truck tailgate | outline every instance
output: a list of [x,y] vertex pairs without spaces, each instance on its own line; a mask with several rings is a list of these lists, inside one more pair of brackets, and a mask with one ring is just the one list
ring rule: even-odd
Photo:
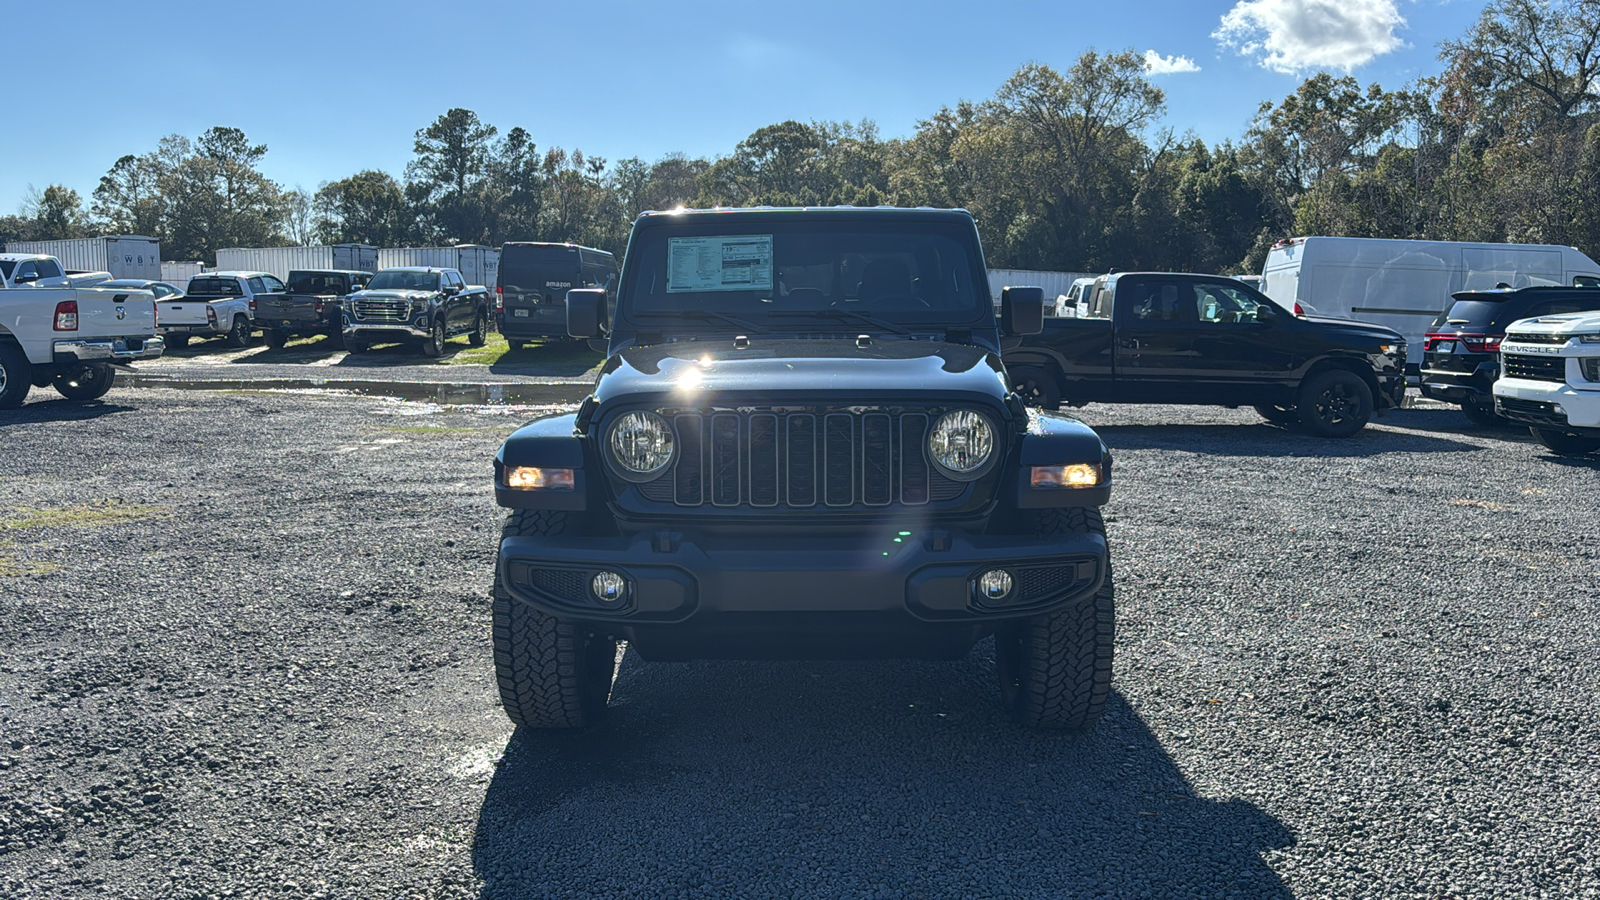
[[156,316],[154,295],[147,291],[92,288],[77,290],[78,314],[78,330],[72,337],[113,337],[155,335]]
[[204,298],[187,297],[183,299],[164,301],[157,304],[159,323],[164,326],[179,325],[204,325],[208,323],[207,312],[209,305]]
[[326,304],[336,303],[339,298],[299,294],[282,294],[271,293],[257,295],[256,320],[263,328],[313,325],[321,321]]

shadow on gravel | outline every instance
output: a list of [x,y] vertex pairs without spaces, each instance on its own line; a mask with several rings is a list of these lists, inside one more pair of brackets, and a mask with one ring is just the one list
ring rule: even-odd
[[293,343],[280,349],[261,348],[256,352],[229,360],[231,364],[262,364],[291,365],[303,363],[316,363],[343,351],[343,347],[334,343],[330,338],[323,336],[307,342]]
[[992,646],[986,642],[963,663],[639,663],[630,653],[622,666],[607,722],[583,733],[515,732],[479,812],[473,855],[485,898],[590,895],[619,896],[1291,896],[1260,854],[1295,843],[1288,828],[1247,801],[1199,797],[1145,723],[1114,693],[1102,722],[1084,736],[1038,733],[1015,727],[1001,714],[992,684]]
[[1498,425],[1481,426],[1471,422],[1454,407],[1446,409],[1434,408],[1398,410],[1372,421],[1376,424],[1408,430],[1458,434],[1502,440],[1523,441],[1531,440],[1527,427],[1508,422]]
[[498,374],[529,374],[571,376],[581,375],[591,371],[600,363],[603,355],[590,349],[586,342],[573,339],[549,341],[527,345],[520,349],[509,350],[488,368],[490,372]]
[[[1482,451],[1483,447],[1458,441],[1415,433],[1398,433],[1368,428],[1346,439],[1327,439],[1262,423],[1243,425],[1157,425],[1137,424],[1117,425],[1095,424],[1093,428],[1111,449],[1168,449],[1236,457],[1367,457],[1390,453],[1412,453]],[[1397,424],[1385,419],[1374,422],[1383,425]]]
[[117,413],[135,411],[135,407],[100,401],[77,401],[62,399],[39,402],[28,402],[18,409],[0,410],[0,428],[14,425],[92,420]]
[[1537,461],[1578,469],[1587,469],[1600,472],[1600,455],[1592,454],[1585,456],[1563,456],[1546,452],[1537,457]]

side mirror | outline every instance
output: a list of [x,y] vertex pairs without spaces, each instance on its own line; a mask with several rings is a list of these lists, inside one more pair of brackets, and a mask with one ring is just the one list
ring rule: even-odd
[[607,295],[603,289],[572,289],[566,293],[567,332],[571,337],[582,339],[597,339],[604,336],[607,324],[605,320]]
[[33,283],[39,280],[40,276],[36,275],[22,275],[18,276],[14,279],[14,283],[19,284],[26,284]]
[[1015,336],[1037,334],[1044,330],[1044,290],[1039,287],[1006,287],[1002,289],[1001,312],[1001,329],[1003,334]]
[[458,288],[454,285],[446,285],[442,288],[442,292],[447,295],[453,295],[458,293]]
[[1266,302],[1258,305],[1255,314],[1256,322],[1264,324],[1268,324],[1277,321],[1281,313],[1279,309],[1271,302]]

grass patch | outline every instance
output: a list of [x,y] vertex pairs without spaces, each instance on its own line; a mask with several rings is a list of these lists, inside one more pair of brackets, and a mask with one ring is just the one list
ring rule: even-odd
[[163,517],[168,514],[162,507],[116,502],[107,502],[49,509],[19,508],[0,513],[0,531],[7,531],[59,527],[90,527],[151,518]]
[[61,566],[51,563],[39,561],[26,561],[18,559],[8,553],[15,548],[0,542],[0,578],[11,577],[9,578],[52,574],[61,570]]
[[449,364],[493,365],[511,349],[505,337],[497,332],[489,332],[484,347],[472,347],[459,338],[450,340],[447,346],[455,351],[448,360]]

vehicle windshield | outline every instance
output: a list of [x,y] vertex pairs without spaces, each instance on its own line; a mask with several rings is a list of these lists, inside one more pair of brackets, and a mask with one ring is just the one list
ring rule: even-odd
[[378,272],[367,285],[367,290],[408,290],[431,291],[437,289],[439,282],[439,272],[391,271]]
[[306,272],[290,272],[286,289],[289,293],[327,295],[336,295],[345,293],[345,276],[337,274]]
[[939,325],[975,325],[994,316],[980,262],[971,251],[970,229],[955,224],[891,222],[845,225],[837,221],[720,221],[643,229],[629,249],[629,277],[619,304],[621,315],[654,331],[680,313],[690,328],[701,327],[715,316],[732,317],[773,327],[819,331],[818,321],[834,320],[854,332],[870,322]]
[[547,287],[578,287],[580,278],[580,260],[577,248],[561,246],[520,246],[512,244],[505,246],[501,255],[498,280],[501,287],[523,290],[538,290]]
[[237,280],[232,278],[201,277],[192,278],[185,293],[189,295],[218,296],[243,296],[243,291]]

